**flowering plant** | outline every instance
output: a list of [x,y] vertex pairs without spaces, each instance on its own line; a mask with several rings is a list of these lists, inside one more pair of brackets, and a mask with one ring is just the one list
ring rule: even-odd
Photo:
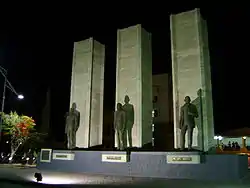
[[34,126],[36,125],[34,120],[30,117],[26,116],[22,116],[20,117],[21,121],[17,124],[17,129],[20,131],[16,132],[17,134],[16,136],[26,137],[29,136],[30,133],[33,129],[34,131]]
[[30,138],[34,135],[35,131],[34,126],[36,125],[34,120],[30,117],[23,115],[19,115],[15,112],[10,112],[9,114],[1,113],[2,122],[3,130],[3,134],[6,135],[10,135],[11,139],[11,158],[10,156],[11,160],[15,154],[20,146],[20,145],[24,143]]

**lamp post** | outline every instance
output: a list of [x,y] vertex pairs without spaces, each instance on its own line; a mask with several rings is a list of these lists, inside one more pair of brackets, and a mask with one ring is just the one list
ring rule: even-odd
[[[2,113],[4,112],[5,100],[6,92],[6,88],[10,89],[17,97],[19,99],[24,99],[24,96],[20,94],[18,94],[12,85],[7,78],[7,70],[0,66],[0,72],[1,74],[4,78],[4,85],[2,97],[1,112]],[[2,119],[1,117],[0,126],[0,140],[1,142],[2,124]]]
[[[7,80],[6,82],[7,79],[7,75],[6,77],[7,73],[7,72],[4,68],[0,67],[1,71],[1,73],[5,75],[4,78],[4,84],[2,97],[1,112],[5,111],[4,110],[5,100],[6,86]],[[1,125],[2,123],[2,117],[1,119]]]

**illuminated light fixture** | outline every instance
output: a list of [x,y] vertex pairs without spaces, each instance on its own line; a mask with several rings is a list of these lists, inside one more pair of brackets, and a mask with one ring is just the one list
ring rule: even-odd
[[217,140],[222,140],[224,138],[221,136],[214,136],[214,139]]
[[246,136],[243,136],[245,137],[241,137],[244,139],[246,139]]
[[24,96],[21,94],[20,93],[17,97],[19,98],[17,99],[24,99]]
[[218,140],[222,140],[224,138],[222,136],[218,136]]

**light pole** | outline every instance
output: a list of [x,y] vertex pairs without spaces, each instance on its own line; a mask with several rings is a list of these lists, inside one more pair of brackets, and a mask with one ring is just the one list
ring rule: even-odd
[[[2,114],[4,111],[5,102],[6,88],[7,88],[11,90],[18,98],[19,99],[24,99],[24,96],[20,94],[18,94],[12,85],[7,78],[7,70],[0,66],[0,72],[1,74],[4,78],[4,85],[2,97],[1,112]],[[2,118],[1,116],[0,127],[0,140],[1,142],[2,128]]]
[[[2,97],[1,112],[5,111],[4,110],[5,100],[6,86],[7,80],[6,82],[7,76],[6,77],[7,73],[7,72],[4,68],[0,67],[1,71],[1,73],[5,75],[4,78],[4,85]],[[2,123],[2,117],[1,119],[1,125]]]

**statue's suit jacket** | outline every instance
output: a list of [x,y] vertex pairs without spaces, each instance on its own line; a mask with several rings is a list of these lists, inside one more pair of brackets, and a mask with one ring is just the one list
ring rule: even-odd
[[[66,115],[66,122],[65,133],[68,133],[68,129],[71,129],[72,132],[77,132],[78,129],[80,125],[80,112],[76,110],[74,113],[75,113],[75,119],[76,117],[75,121],[76,122],[71,125],[68,124],[67,121],[68,115],[69,117],[70,112],[69,111]],[[71,127],[69,127],[70,125]]]
[[[190,104],[186,104],[181,107],[180,122],[180,128],[185,127],[183,126],[188,126],[190,128],[194,128],[195,126],[195,118],[199,117],[198,116],[198,112],[196,106],[194,104],[188,103]],[[189,113],[191,113],[194,115],[189,115]]]

